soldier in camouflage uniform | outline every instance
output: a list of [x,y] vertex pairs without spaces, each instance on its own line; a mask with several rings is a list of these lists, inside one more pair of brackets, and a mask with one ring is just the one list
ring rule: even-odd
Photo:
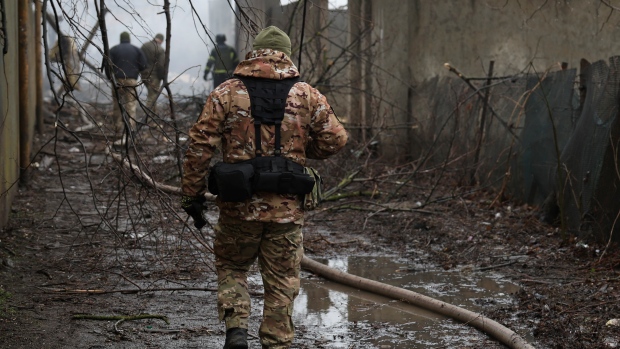
[[154,108],[158,96],[161,83],[164,78],[165,70],[165,52],[162,46],[164,39],[164,35],[158,32],[152,40],[143,44],[141,48],[145,56],[147,62],[147,66],[145,70],[141,72],[141,77],[147,88],[147,100],[146,104],[148,108]]
[[[251,308],[247,282],[247,272],[257,258],[265,290],[264,297],[263,318],[259,331],[262,348],[281,349],[290,348],[294,334],[294,326],[292,322],[293,302],[300,289],[300,267],[303,251],[301,230],[304,220],[299,195],[279,194],[267,192],[258,192],[245,202],[223,202],[218,198],[216,202],[220,212],[214,244],[218,282],[218,311],[227,328],[226,349],[247,348],[247,328]],[[247,89],[240,79],[234,78],[224,82],[211,93],[201,114],[189,133],[190,141],[185,160],[182,184],[184,209],[194,218],[195,224],[199,221],[210,160],[218,147],[222,149],[224,163],[235,163],[255,157],[255,131]],[[305,82],[296,82],[289,91],[284,118],[281,125],[282,156],[304,166],[307,158],[324,159],[338,152],[346,144],[347,134],[322,94]],[[254,41],[253,49],[236,68],[235,75],[279,80],[300,76],[290,57],[291,46],[289,37],[278,28],[271,26],[260,32]],[[261,129],[261,148],[266,156],[273,156],[275,126],[262,124]]]

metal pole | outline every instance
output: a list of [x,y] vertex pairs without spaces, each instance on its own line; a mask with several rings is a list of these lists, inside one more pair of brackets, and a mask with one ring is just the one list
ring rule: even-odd
[[[30,153],[31,149],[30,140],[30,128],[28,95],[29,79],[29,45],[28,38],[30,31],[29,15],[30,5],[30,0],[18,0],[18,25],[19,29],[18,38],[18,47],[19,65],[18,69],[19,81],[18,85],[19,97],[19,119],[20,151],[20,160],[19,164],[22,172],[22,175],[30,162]],[[23,181],[24,176],[21,177]]]
[[35,112],[37,131],[40,135],[43,131],[43,115],[42,111],[43,91],[42,46],[42,4],[41,0],[34,0],[35,6],[35,29],[34,33],[35,37],[35,50],[36,72],[36,99]]

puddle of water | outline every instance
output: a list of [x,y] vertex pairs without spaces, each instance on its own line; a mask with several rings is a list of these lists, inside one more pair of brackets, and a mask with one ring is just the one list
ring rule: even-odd
[[[321,337],[316,340],[325,348],[351,348],[351,346],[369,348],[393,348],[396,343],[397,347],[418,348],[442,348],[449,344],[475,344],[478,340],[467,326],[448,320],[444,317],[411,305],[379,296],[318,278],[313,279],[303,278],[300,294],[296,301],[294,316],[296,323],[305,326],[310,331],[316,331]],[[511,303],[510,294],[517,292],[519,287],[509,282],[502,280],[500,276],[487,273],[471,273],[447,272],[442,270],[432,271],[410,271],[410,265],[403,264],[390,257],[373,257],[354,256],[346,258],[322,261],[331,267],[352,274],[410,290],[477,312],[482,311],[485,305],[507,304]]]

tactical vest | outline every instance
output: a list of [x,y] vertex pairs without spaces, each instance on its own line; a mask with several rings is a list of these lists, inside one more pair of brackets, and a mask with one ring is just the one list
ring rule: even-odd
[[[281,156],[281,125],[284,117],[287,97],[293,85],[298,82],[299,78],[280,80],[254,78],[236,75],[235,77],[241,80],[246,87],[249,95],[251,107],[251,114],[254,119],[255,135],[255,158],[246,161],[230,164],[219,162],[211,169],[208,181],[208,188],[211,193],[219,196],[220,200],[227,202],[237,202],[249,199],[253,193],[262,191],[283,194],[289,194],[304,195],[312,192],[315,182],[315,177],[309,174],[303,166]],[[275,145],[274,156],[264,156],[261,147],[261,124],[275,125]]]

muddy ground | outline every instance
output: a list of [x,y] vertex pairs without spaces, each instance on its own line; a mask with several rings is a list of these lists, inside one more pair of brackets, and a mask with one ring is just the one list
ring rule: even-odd
[[[107,153],[130,154],[133,163],[161,183],[179,186],[174,129],[187,130],[195,117],[197,106],[190,101],[175,110],[176,125],[172,118],[152,119],[140,129],[134,147],[112,147],[108,130],[96,127],[87,131],[71,132],[86,123],[76,112],[64,111],[58,115],[61,127],[54,128],[55,118],[47,116],[44,133],[36,136],[34,162],[21,185],[13,204],[9,225],[0,232],[0,348],[222,348],[225,328],[218,322],[215,304],[215,281],[210,250],[212,228],[196,231],[179,208],[177,195],[154,189]],[[453,172],[436,170],[416,171],[416,162],[396,166],[379,159],[368,149],[357,148],[353,142],[341,155],[323,163],[314,163],[324,176],[326,189],[336,188],[344,177],[356,179],[333,193],[346,194],[338,200],[325,202],[319,210],[308,213],[305,234],[306,255],[315,259],[349,256],[389,256],[417,266],[422,265],[463,273],[499,273],[520,287],[508,305],[489,301],[481,306],[481,312],[527,338],[536,348],[614,348],[620,346],[620,327],[605,324],[620,316],[620,256],[618,248],[578,238],[539,221],[537,209],[507,200],[494,191],[458,186]],[[347,348],[418,348],[415,334],[405,333],[399,325],[369,320],[347,324]],[[452,322],[452,333],[430,329],[429,334],[446,339],[432,348],[504,348],[497,341],[466,325]],[[298,317],[294,348],[340,348],[344,341],[328,336],[303,317]],[[262,287],[255,276],[249,287],[255,293],[250,328],[250,347],[258,348],[257,330],[260,316]],[[133,316],[142,314],[148,318],[119,320],[83,318],[79,316]],[[211,224],[216,222],[217,210],[212,204],[208,211]],[[388,340],[377,345],[371,338],[388,333]],[[320,280],[317,276],[304,272],[304,280]],[[182,149],[185,139],[181,133],[179,141]],[[402,272],[416,273],[415,267]]]

